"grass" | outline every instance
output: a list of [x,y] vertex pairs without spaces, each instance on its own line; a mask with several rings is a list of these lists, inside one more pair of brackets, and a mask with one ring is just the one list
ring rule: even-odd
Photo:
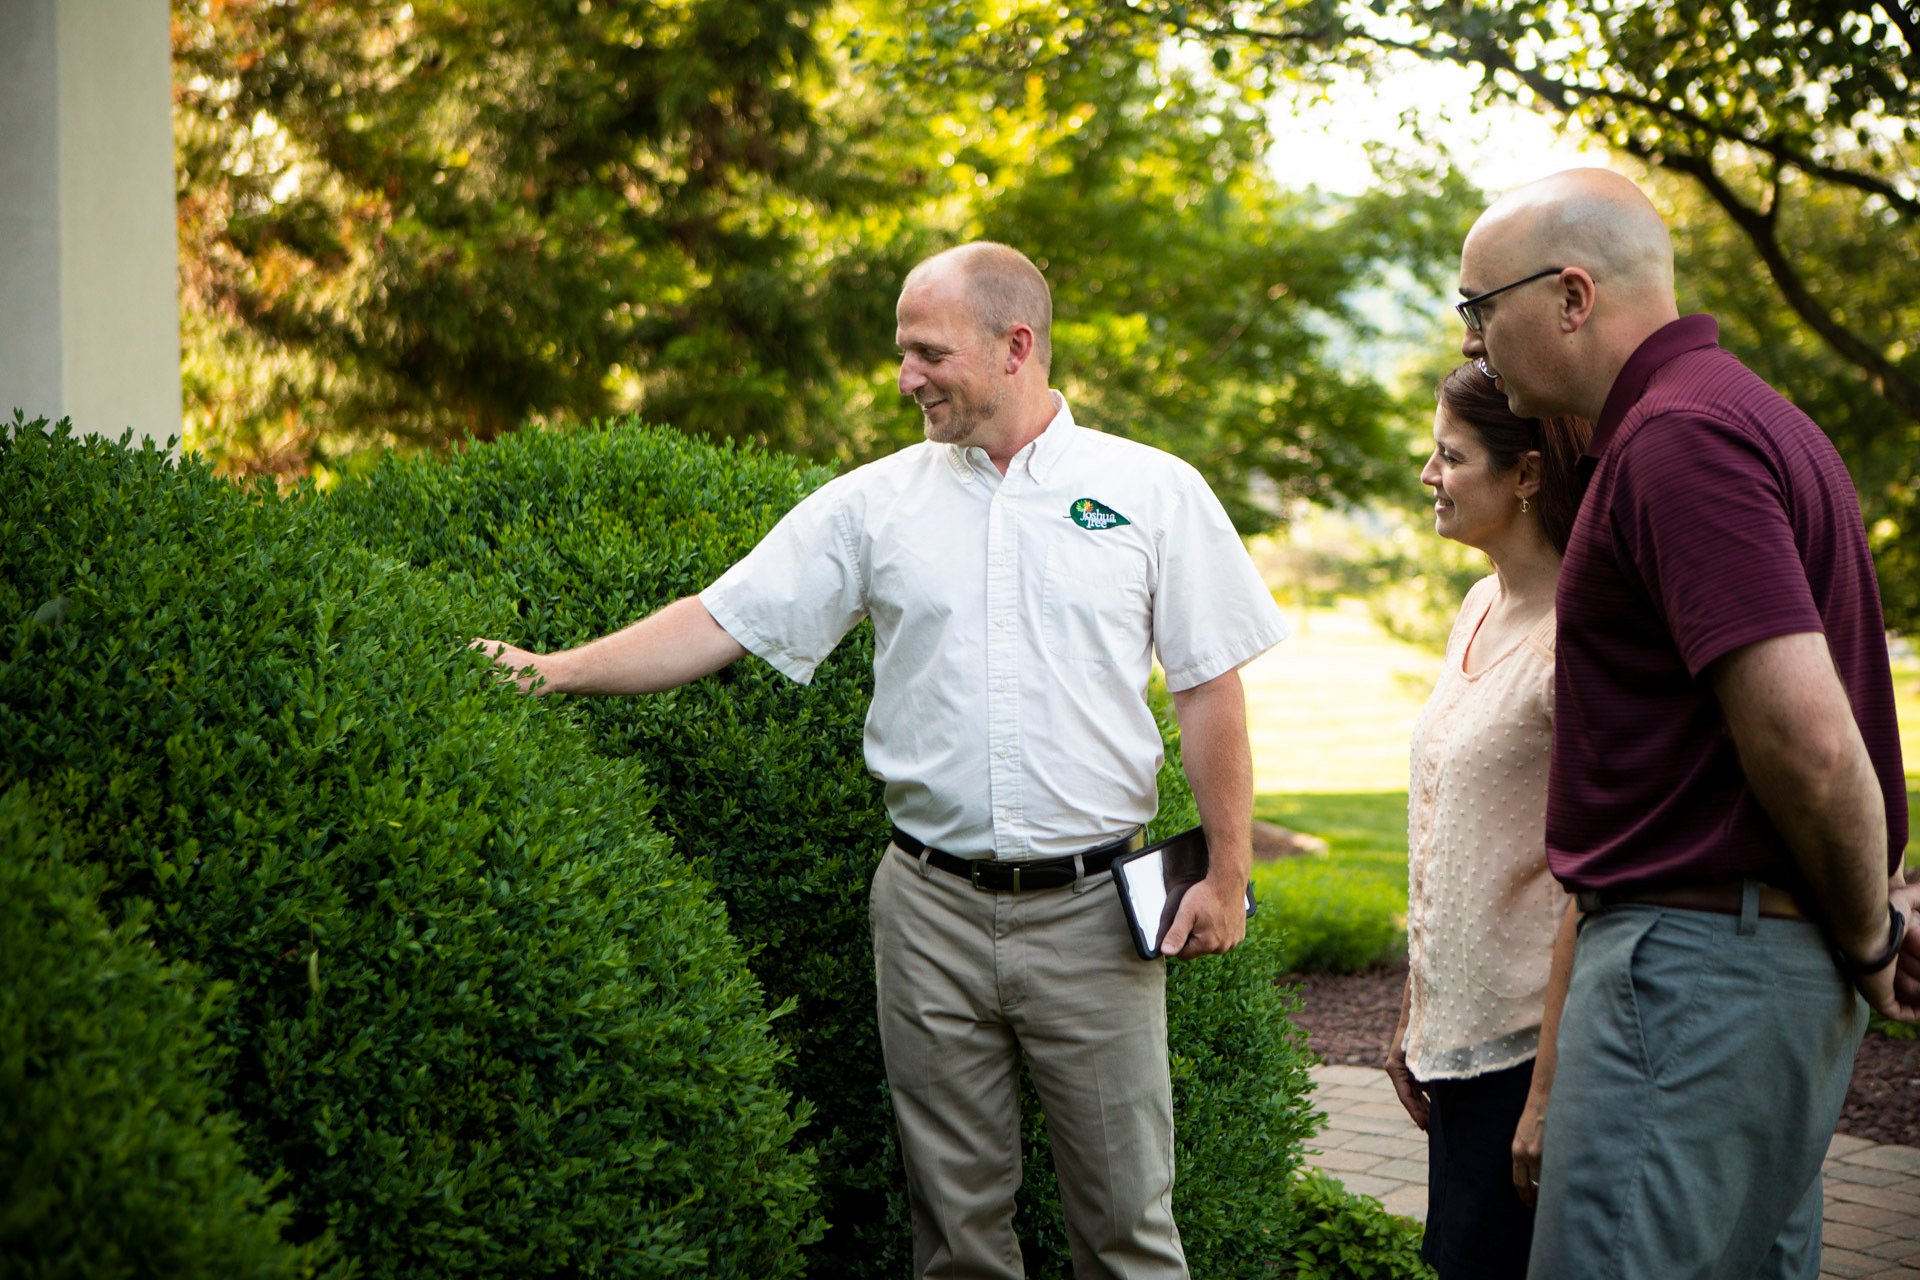
[[1348,972],[1403,955],[1406,894],[1406,784],[1408,739],[1439,668],[1439,657],[1382,633],[1359,600],[1344,600],[1334,607],[1294,614],[1296,635],[1241,672],[1247,690],[1255,766],[1255,817],[1327,839],[1329,854],[1256,865],[1254,875],[1257,898],[1286,925],[1289,969]]
[[[1243,670],[1255,767],[1255,817],[1327,839],[1329,853],[1255,865],[1253,880],[1262,911],[1280,917],[1289,936],[1288,968],[1345,973],[1405,955],[1407,750],[1412,728],[1440,667],[1440,656],[1385,635],[1358,600],[1345,599],[1333,607],[1292,613],[1296,635]],[[1920,657],[1902,653],[1894,668],[1911,825],[1920,831]]]

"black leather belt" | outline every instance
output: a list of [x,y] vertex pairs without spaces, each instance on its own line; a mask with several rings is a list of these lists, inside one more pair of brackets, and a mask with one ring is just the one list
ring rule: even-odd
[[1000,861],[990,858],[966,858],[930,847],[896,826],[891,830],[892,843],[914,858],[924,857],[932,865],[968,881],[979,891],[1013,892],[1067,887],[1080,875],[1091,876],[1107,870],[1116,857],[1145,846],[1144,828],[1128,837],[1078,855],[1019,862]]

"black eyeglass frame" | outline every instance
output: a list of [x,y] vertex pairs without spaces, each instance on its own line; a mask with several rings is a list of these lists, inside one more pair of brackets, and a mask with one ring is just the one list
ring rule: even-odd
[[1455,303],[1454,309],[1469,330],[1476,333],[1481,332],[1483,325],[1477,309],[1479,304],[1497,295],[1539,279],[1558,275],[1568,269],[1564,266],[1545,269],[1509,283]]

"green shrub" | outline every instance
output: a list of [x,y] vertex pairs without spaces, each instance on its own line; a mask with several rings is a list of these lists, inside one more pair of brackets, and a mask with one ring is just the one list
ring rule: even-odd
[[1419,1256],[1423,1230],[1414,1221],[1391,1214],[1373,1199],[1353,1194],[1321,1172],[1309,1169],[1295,1183],[1295,1198],[1304,1219],[1280,1273],[1298,1280],[1432,1280],[1433,1272]]
[[634,764],[597,755],[570,720],[511,695],[463,641],[474,597],[343,541],[313,505],[236,491],[194,462],[22,426],[0,445],[1,788],[26,782],[43,812],[63,814],[71,856],[100,868],[108,916],[142,921],[157,950],[231,986],[212,1029],[232,1057],[224,1095],[255,1173],[283,1169],[290,1241],[331,1236],[357,1276],[779,1276],[793,1273],[816,1225],[808,1159],[790,1149],[799,1121],[776,1082],[779,1056],[764,1003],[704,879],[669,850],[649,820],[652,792]]
[[[862,725],[870,695],[871,636],[860,626],[803,689],[755,659],[659,697],[539,702],[542,714],[586,723],[607,755],[642,761],[656,789],[655,820],[720,888],[758,976],[773,998],[793,1001],[797,1013],[775,1025],[794,1055],[786,1080],[816,1108],[807,1139],[818,1145],[828,1236],[808,1254],[812,1276],[897,1276],[908,1270],[910,1238],[874,1019],[866,891],[888,828],[878,789],[861,764]],[[471,631],[545,650],[579,644],[706,586],[826,474],[749,450],[701,445],[667,431],[627,426],[571,434],[525,433],[444,461],[390,461],[369,478],[340,485],[321,505],[357,537],[472,595]],[[1272,979],[1276,950],[1267,930],[1231,958],[1181,967],[1169,983],[1184,1233],[1198,1275],[1266,1274],[1240,1266],[1287,1226],[1285,1180],[1296,1164],[1305,1119],[1302,1053]],[[1033,1124],[1021,1218],[1038,1274],[1064,1274],[1065,1256],[1043,1133]],[[1176,796],[1166,816],[1182,817]]]
[[221,1113],[216,1081],[226,1063],[208,1028],[225,1002],[225,989],[159,957],[146,936],[144,909],[112,929],[93,900],[98,872],[66,862],[59,831],[42,818],[23,784],[0,796],[0,937],[5,943],[5,980],[0,989],[0,1274],[25,1280],[151,1276],[232,1280],[302,1276],[327,1259],[328,1241],[297,1248],[281,1240],[288,1208],[271,1200],[268,1185],[245,1168],[232,1117]]
[[1265,895],[1262,910],[1270,910],[1285,936],[1282,969],[1291,972],[1352,973],[1405,956],[1405,886],[1341,865],[1340,860],[1308,856],[1287,861],[1262,874],[1259,883]]

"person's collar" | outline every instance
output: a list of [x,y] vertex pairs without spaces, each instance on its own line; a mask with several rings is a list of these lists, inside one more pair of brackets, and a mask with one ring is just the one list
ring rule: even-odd
[[1604,454],[1621,422],[1641,397],[1652,378],[1662,367],[1682,355],[1693,351],[1717,346],[1718,328],[1713,316],[1705,314],[1694,314],[1671,321],[1646,338],[1622,367],[1611,388],[1582,457],[1596,460]]
[[1014,462],[1017,466],[1024,460],[1029,474],[1036,482],[1044,483],[1068,447],[1076,426],[1070,409],[1061,393],[1050,389],[1049,393],[1056,405],[1056,412],[1042,433],[1015,457]]
[[[1070,409],[1061,393],[1050,389],[1049,394],[1055,403],[1056,411],[1042,432],[1013,456],[1009,469],[1023,466],[1035,481],[1043,483],[1066,449],[1076,426]],[[978,446],[951,444],[945,446],[951,468],[959,478],[970,483],[975,477],[975,467],[994,470],[992,460]]]

